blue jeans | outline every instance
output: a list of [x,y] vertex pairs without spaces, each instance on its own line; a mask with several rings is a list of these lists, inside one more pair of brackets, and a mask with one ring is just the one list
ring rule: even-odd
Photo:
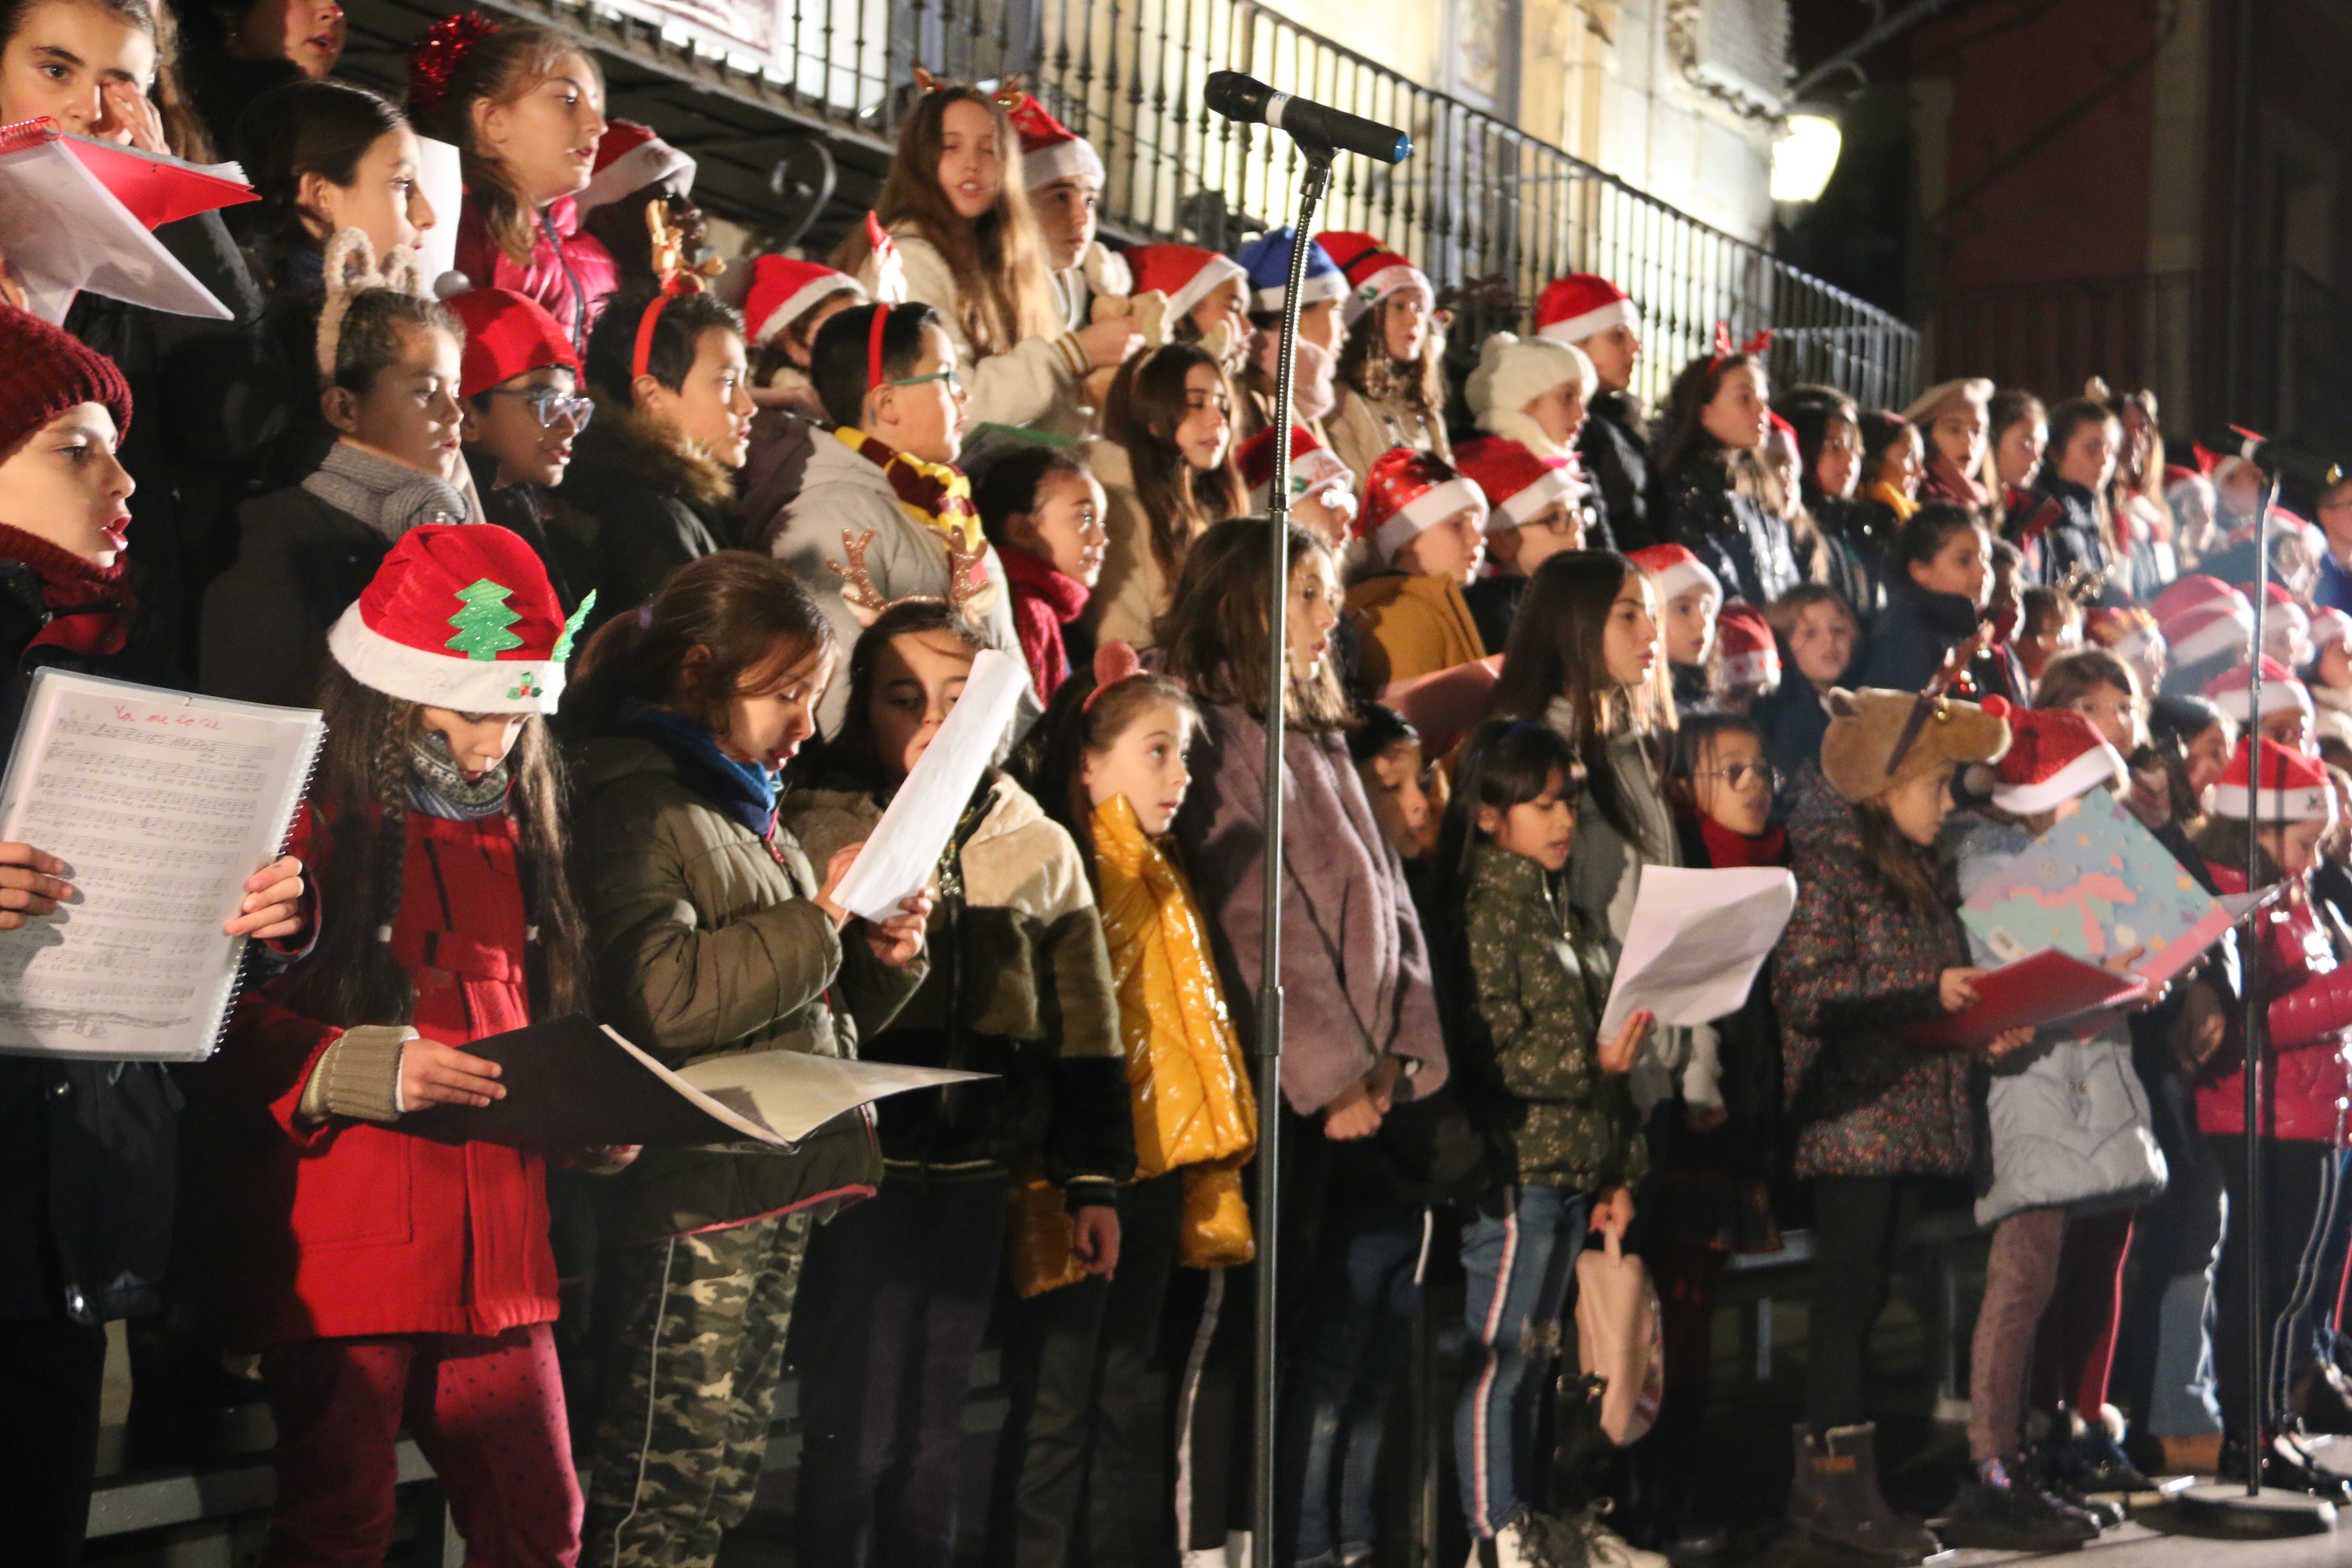
[[1468,1279],[1465,1330],[1474,1350],[1455,1421],[1455,1447],[1465,1519],[1475,1537],[1492,1537],[1535,1490],[1538,1416],[1549,1363],[1561,1346],[1561,1321],[1588,1226],[1592,1194],[1572,1189],[1531,1185],[1480,1198],[1464,1226],[1460,1255]]
[[1370,1204],[1335,1217],[1328,1251],[1332,1266],[1318,1269],[1304,1317],[1286,1338],[1293,1348],[1277,1432],[1277,1495],[1297,1513],[1293,1563],[1338,1562],[1341,1548],[1371,1545],[1375,1531],[1374,1488],[1385,1405],[1410,1354],[1413,1316],[1421,1291],[1417,1275],[1424,1244],[1425,1210],[1396,1205]]

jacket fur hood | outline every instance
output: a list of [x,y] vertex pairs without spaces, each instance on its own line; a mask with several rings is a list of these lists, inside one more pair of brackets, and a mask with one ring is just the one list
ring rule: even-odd
[[642,412],[596,390],[591,392],[603,437],[593,450],[582,450],[583,466],[622,468],[657,489],[675,492],[696,505],[721,510],[732,505],[736,494],[734,474],[702,445],[689,440]]

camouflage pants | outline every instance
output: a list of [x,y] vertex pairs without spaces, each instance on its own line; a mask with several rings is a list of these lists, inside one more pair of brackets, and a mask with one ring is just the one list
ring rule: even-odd
[[599,1415],[585,1456],[587,1510],[580,1562],[583,1568],[711,1568],[725,1531],[743,1520],[752,1500],[772,1424],[776,1389],[811,1221],[801,1213],[627,1249],[605,1262],[615,1276],[614,1331],[598,1352]]

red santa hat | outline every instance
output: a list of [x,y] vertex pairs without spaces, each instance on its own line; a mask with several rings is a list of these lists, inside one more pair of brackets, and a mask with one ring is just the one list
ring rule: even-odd
[[[2335,822],[2336,812],[2335,792],[2322,762],[2257,736],[2242,737],[2221,781],[2209,789],[2204,804],[2209,811],[2222,817],[2262,824],[2293,821]],[[2259,788],[2254,787],[2253,757],[2260,755]]]
[[1622,325],[1638,334],[1642,328],[1639,310],[1628,294],[1611,280],[1592,273],[1576,273],[1549,283],[1538,297],[1534,318],[1538,336],[1570,344]]
[[2189,574],[2179,577],[2154,600],[2150,607],[2159,624],[2170,622],[2189,610],[2231,598],[2235,591],[2219,579],[2207,574]]
[[1167,297],[1169,316],[1180,318],[1229,280],[1242,280],[1246,287],[1246,274],[1239,263],[1230,257],[1198,247],[1175,243],[1164,243],[1130,247],[1123,255],[1134,276],[1134,292],[1159,291]]
[[2092,641],[2126,660],[2156,656],[2163,650],[2166,641],[2154,616],[2147,610],[2136,605],[2092,607],[2086,617],[2085,631]]
[[837,293],[851,293],[858,303],[866,302],[866,291],[856,279],[823,264],[772,254],[757,257],[751,264],[752,280],[744,300],[744,315],[754,346],[769,345],[785,330],[824,300]]
[[[2310,617],[2304,606],[2289,590],[2275,581],[2265,584],[2265,605],[2263,618],[2266,638],[2279,635],[2278,629],[2282,625],[2292,627],[2296,635],[2307,637],[2310,630]],[[2251,605],[2255,584],[2248,583],[2239,585],[2238,592]]]
[[1658,544],[1631,552],[1629,558],[1650,576],[1663,605],[1691,588],[1703,587],[1713,595],[1718,608],[1726,602],[1719,578],[1692,551],[1679,544]]
[[2352,639],[2352,616],[2332,606],[2324,606],[2311,613],[2309,624],[2309,637],[2315,655],[2336,642]]
[[2158,617],[2176,667],[2199,663],[2236,649],[2242,656],[2250,650],[2253,617],[2251,605],[2236,592],[2207,577],[2221,592],[2201,597],[2168,616],[2158,600]]
[[1384,561],[1422,532],[1466,508],[1476,508],[1483,527],[1488,502],[1481,488],[1436,455],[1396,447],[1376,458],[1368,474],[1367,492],[1355,523],[1357,536],[1370,540]]
[[1755,688],[1768,689],[1780,686],[1782,673],[1776,639],[1759,612],[1741,602],[1724,609],[1717,618],[1716,647],[1721,683],[1727,688]]
[[2067,709],[2024,710],[1995,695],[1981,704],[1986,712],[2006,719],[2011,727],[2011,745],[1996,764],[1992,803],[2000,809],[2021,816],[2050,810],[2097,786],[2114,787],[2126,776],[2126,761],[2085,716]]
[[578,374],[582,368],[569,334],[541,304],[519,292],[501,289],[473,289],[444,301],[465,327],[459,397],[472,398],[512,378],[549,366],[567,367]]
[[[2282,663],[2266,654],[2262,660],[2261,717],[2298,708],[2307,715],[2315,713],[2315,703],[2306,687]],[[2240,665],[2220,674],[2207,686],[2205,696],[2242,727],[2256,721],[2249,703],[2252,672],[2251,665]]]
[[1007,113],[1023,146],[1022,172],[1025,189],[1033,191],[1055,181],[1078,175],[1090,175],[1099,186],[1107,178],[1100,156],[1091,143],[1068,129],[1024,90],[1007,105]]
[[583,215],[596,207],[617,201],[649,185],[668,182],[681,196],[690,194],[697,169],[697,161],[663,141],[651,128],[628,120],[612,119],[597,147],[591,181],[574,198],[577,210]]
[[1494,508],[1488,521],[1489,531],[1523,526],[1556,501],[1580,500],[1585,487],[1568,459],[1538,458],[1521,442],[1501,436],[1483,436],[1456,445],[1454,462],[1462,472],[1477,483]]
[[1366,310],[1391,295],[1408,289],[1419,289],[1426,307],[1435,308],[1435,291],[1428,277],[1400,252],[1395,251],[1371,234],[1353,231],[1326,231],[1314,237],[1345,274],[1350,291],[1342,302],[1342,315],[1350,324]]
[[330,628],[327,647],[337,662],[359,682],[398,700],[469,713],[552,713],[564,686],[564,667],[580,624],[594,604],[593,593],[567,620],[538,555],[520,536],[494,524],[428,524],[413,529],[395,542],[366,589]]
[[[1353,477],[1349,468],[1304,425],[1292,426],[1288,486],[1292,501],[1312,495],[1340,491],[1351,516],[1354,509]],[[1236,460],[1248,492],[1252,512],[1262,515],[1268,509],[1275,460],[1276,427],[1269,424],[1237,449]]]

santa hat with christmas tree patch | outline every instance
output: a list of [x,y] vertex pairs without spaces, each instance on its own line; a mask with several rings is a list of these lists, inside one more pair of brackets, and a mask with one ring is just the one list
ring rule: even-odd
[[1197,247],[1172,242],[1131,247],[1123,253],[1133,276],[1135,292],[1157,291],[1166,296],[1168,316],[1180,318],[1229,280],[1247,279],[1243,267],[1232,258]]
[[1427,308],[1434,309],[1436,293],[1428,277],[1407,258],[1368,232],[1325,231],[1314,238],[1342,271],[1350,289],[1342,306],[1343,318],[1351,323],[1366,310],[1393,294],[1408,289],[1418,289]]
[[1642,327],[1639,309],[1622,289],[1595,273],[1577,273],[1550,282],[1539,295],[1534,315],[1537,335],[1570,345],[1621,325],[1638,334]]
[[1719,579],[1691,550],[1679,544],[1659,544],[1631,552],[1628,558],[1645,572],[1654,584],[1662,607],[1693,587],[1703,587],[1714,595],[1718,607],[1726,601]]
[[1983,710],[2007,721],[2011,729],[2011,746],[1998,761],[1991,800],[1999,809],[2022,817],[2047,811],[2097,786],[2115,788],[2127,774],[2123,755],[2102,737],[2088,718],[2069,709],[2025,710],[1995,696],[1984,701]]
[[403,700],[468,713],[553,713],[558,704],[575,634],[594,603],[593,593],[567,620],[538,555],[519,535],[492,524],[428,524],[413,529],[394,544],[367,587],[328,631],[328,650],[346,672],[365,686]]
[[[2261,718],[2298,708],[2308,716],[2315,712],[2314,701],[2306,687],[2282,663],[2266,654],[2262,660]],[[2242,726],[2254,722],[2257,716],[2250,711],[2252,665],[2241,665],[2221,673],[2209,684],[2204,694],[2210,702]]]
[[[1249,309],[1261,312],[1278,312],[1284,308],[1296,230],[1288,226],[1274,229],[1241,246],[1237,258],[1244,269],[1252,292]],[[1329,300],[1344,300],[1350,290],[1348,279],[1322,245],[1309,240],[1300,295],[1301,309]]]
[[757,257],[751,264],[752,279],[743,304],[743,315],[754,346],[767,346],[797,321],[827,298],[842,293],[850,294],[860,305],[867,300],[866,289],[855,278],[823,264],[772,254]]
[[1570,463],[1564,459],[1538,458],[1521,442],[1500,436],[1484,436],[1459,443],[1454,449],[1454,463],[1464,474],[1477,482],[1494,508],[1487,523],[1490,531],[1523,526],[1557,501],[1572,503],[1581,499],[1586,489]]
[[462,321],[465,331],[459,397],[473,398],[513,378],[550,366],[568,368],[577,374],[583,368],[569,334],[538,301],[510,289],[474,288],[443,301]]
[[697,170],[696,160],[663,141],[651,128],[630,120],[612,119],[598,144],[592,179],[573,198],[581,215],[623,198],[656,183],[668,183],[679,195],[690,195]]
[[[1288,487],[1293,502],[1307,495],[1321,495],[1328,504],[1342,504],[1352,514],[1355,507],[1352,471],[1305,426],[1292,426]],[[1237,448],[1236,460],[1248,492],[1252,513],[1263,516],[1269,504],[1275,458],[1276,426],[1269,425]]]
[[1716,646],[1720,683],[1727,688],[1753,688],[1768,690],[1779,687],[1782,675],[1775,637],[1759,611],[1744,603],[1737,603],[1723,610],[1717,619]]
[[1370,541],[1385,562],[1418,535],[1465,509],[1475,508],[1483,524],[1488,503],[1481,488],[1436,455],[1396,447],[1374,460],[1367,478],[1367,493],[1355,524],[1358,536]]
[[1033,191],[1061,179],[1087,174],[1099,185],[1107,179],[1104,164],[1092,144],[1060,122],[1034,96],[1023,91],[1006,104],[1008,116],[1021,142],[1024,189]]
[[[2204,805],[2209,811],[2221,817],[2261,824],[2297,821],[2335,822],[2336,806],[2335,790],[2320,760],[2258,737],[2242,737],[2221,781],[2208,790]],[[2254,757],[2260,758],[2259,786],[2253,775]]]

